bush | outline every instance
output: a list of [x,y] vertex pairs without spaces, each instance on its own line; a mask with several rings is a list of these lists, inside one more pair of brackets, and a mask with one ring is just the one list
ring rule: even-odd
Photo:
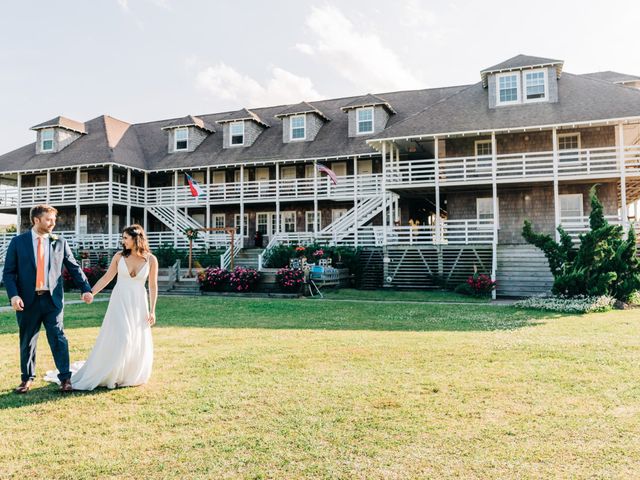
[[251,268],[237,267],[229,274],[229,284],[231,291],[238,292],[247,292],[252,290],[256,285],[260,275],[258,271]]
[[223,291],[228,288],[230,275],[228,271],[219,267],[210,267],[199,273],[198,278],[198,282],[200,285],[200,289],[204,291]]
[[279,270],[278,271],[275,278],[277,283],[283,291],[292,293],[299,292],[304,282],[304,272],[300,269],[291,269],[286,267]]
[[465,283],[458,285],[454,290],[456,293],[481,297],[485,297],[490,295],[497,285],[496,282],[491,280],[490,275],[475,273],[473,275],[469,276]]
[[532,308],[552,311],[566,313],[582,313],[603,312],[611,309],[615,301],[613,297],[604,295],[602,296],[587,296],[579,295],[570,297],[559,295],[558,296],[542,297],[533,297],[516,302],[514,305],[521,308]]
[[[107,269],[99,265],[82,269],[91,287],[93,287],[102,276],[106,273]],[[78,288],[73,280],[72,276],[66,268],[64,268],[62,273],[63,281],[63,290],[68,291]],[[113,289],[117,281],[117,276],[104,288],[107,289]]]
[[467,282],[460,284],[455,287],[454,292],[459,294],[471,296],[475,294],[473,289],[472,288]]
[[636,254],[636,236],[632,226],[625,239],[622,226],[609,224],[604,217],[603,207],[597,197],[595,186],[590,189],[591,213],[589,217],[590,231],[579,236],[580,244],[578,248],[574,248],[571,237],[559,225],[560,242],[555,242],[551,236],[534,232],[529,221],[525,221],[522,234],[526,241],[541,249],[547,258],[551,272],[554,276],[553,293],[558,295],[599,297],[604,295],[613,297],[624,302],[628,301],[631,295],[640,288],[640,261]]

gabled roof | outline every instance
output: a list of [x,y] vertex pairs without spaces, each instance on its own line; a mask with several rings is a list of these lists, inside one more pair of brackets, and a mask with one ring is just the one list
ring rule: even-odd
[[517,70],[521,70],[525,68],[530,68],[548,66],[556,66],[557,73],[557,77],[560,78],[564,61],[560,60],[525,55],[520,54],[500,63],[484,69],[480,72],[483,86],[487,87],[487,75],[491,73],[496,73]]
[[224,116],[216,121],[217,123],[222,124],[231,122],[249,120],[253,121],[266,128],[270,128],[270,125],[262,120],[259,116],[250,110],[244,108],[234,112],[228,113]]
[[587,77],[565,73],[558,83],[558,95],[561,101],[552,103],[542,102],[489,109],[488,95],[481,82],[470,86],[428,107],[401,122],[397,122],[376,136],[371,140],[390,139],[417,136],[449,135],[496,130],[514,130],[560,124],[566,124],[633,117],[640,118],[640,90],[591,79]]
[[195,126],[199,128],[210,133],[215,133],[215,129],[211,125],[206,122],[204,122],[201,118],[190,115],[184,117],[173,120],[168,123],[161,128],[164,130],[185,127]]
[[380,105],[384,107],[390,114],[396,114],[396,112],[388,101],[376,95],[371,94],[367,94],[357,98],[348,104],[342,107],[341,110],[346,111],[357,108],[369,106],[376,106]]
[[635,82],[640,81],[640,76],[631,75],[612,71],[602,71],[600,72],[596,72],[584,74],[582,76],[594,79],[615,83],[623,84],[629,82]]
[[331,120],[322,112],[319,109],[307,102],[304,101],[297,104],[290,106],[279,113],[275,115],[275,118],[282,118],[290,116],[309,113],[313,113],[317,115],[327,122]]
[[84,134],[86,133],[85,124],[80,122],[75,121],[62,116],[58,116],[50,120],[31,127],[31,130],[38,130],[48,128],[53,128],[58,127]]

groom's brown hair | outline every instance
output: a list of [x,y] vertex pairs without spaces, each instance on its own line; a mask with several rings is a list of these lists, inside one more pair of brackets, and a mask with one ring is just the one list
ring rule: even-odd
[[35,224],[34,218],[39,218],[45,214],[52,213],[56,215],[58,214],[58,210],[50,205],[45,204],[41,204],[31,208],[30,213],[31,224]]

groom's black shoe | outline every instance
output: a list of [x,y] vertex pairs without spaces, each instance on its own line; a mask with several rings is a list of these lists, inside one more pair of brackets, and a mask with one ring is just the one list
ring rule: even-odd
[[68,393],[73,392],[73,388],[70,379],[66,379],[61,382],[60,391],[63,393]]
[[13,391],[18,394],[23,394],[27,393],[30,389],[33,383],[33,380],[27,380],[29,381],[24,381]]

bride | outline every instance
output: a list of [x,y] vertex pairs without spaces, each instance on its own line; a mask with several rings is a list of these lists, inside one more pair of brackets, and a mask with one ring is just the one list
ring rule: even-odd
[[[151,374],[153,359],[153,345],[150,327],[156,323],[155,310],[157,295],[158,262],[155,256],[151,254],[144,230],[140,225],[135,224],[123,229],[122,240],[123,250],[115,254],[108,270],[91,289],[94,296],[108,285],[117,274],[118,278],[111,295],[106,313],[95,344],[86,362],[74,362],[71,369],[72,373],[71,381],[74,390],[92,390],[100,385],[109,388],[140,385],[147,382]],[[58,382],[56,371],[49,371],[44,380]],[[149,302],[145,286],[147,277],[149,281]]]

